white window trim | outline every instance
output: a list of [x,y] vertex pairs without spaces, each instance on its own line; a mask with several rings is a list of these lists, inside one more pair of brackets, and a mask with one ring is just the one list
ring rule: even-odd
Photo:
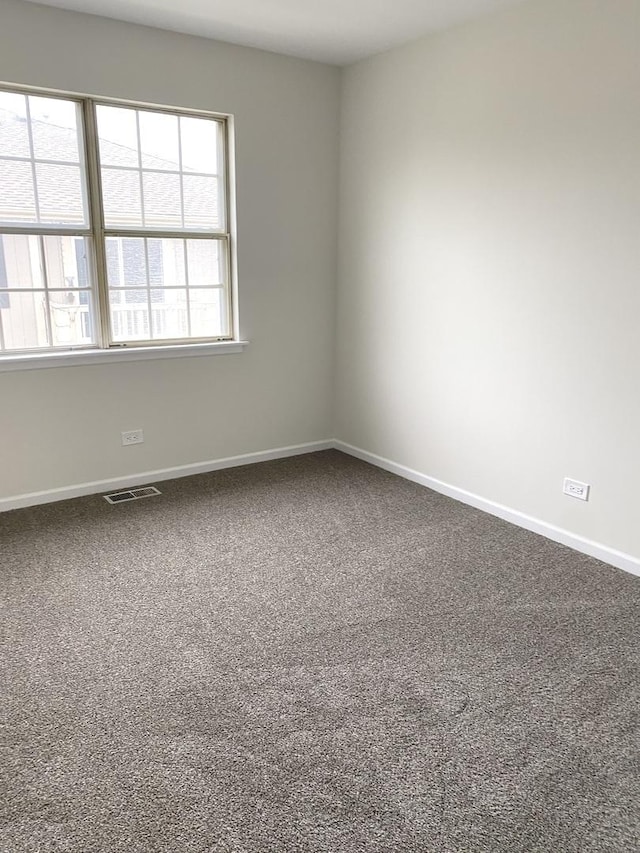
[[226,355],[243,352],[249,345],[249,341],[221,341],[209,343],[179,344],[143,347],[130,347],[102,349],[83,349],[70,352],[51,351],[38,353],[31,352],[27,354],[11,353],[0,358],[0,373],[13,371],[74,366],[163,359],[170,358],[196,357]]
[[[160,341],[151,344],[133,342],[115,343],[108,347],[84,347],[64,351],[53,349],[0,352],[0,373],[22,370],[161,359],[171,358],[213,356],[240,353],[250,345],[248,341],[239,339],[239,323],[236,239],[234,115],[206,110],[92,95],[85,93],[39,87],[0,80],[0,88],[27,94],[58,97],[80,100],[83,104],[83,127],[87,152],[91,149],[90,159],[98,147],[95,138],[87,148],[86,104],[92,110],[99,104],[163,111],[174,114],[212,117],[225,122],[224,161],[225,179],[226,233],[219,236],[226,238],[228,270],[227,295],[231,337],[223,339],[200,341],[170,341],[165,344]],[[95,202],[88,201],[93,226],[86,232],[97,243],[103,240],[99,252],[104,252],[105,229],[96,225],[94,211]],[[100,286],[94,281],[94,298],[99,299]],[[100,323],[104,323],[103,307],[98,315]],[[85,166],[88,177],[92,164],[86,162]],[[89,125],[95,135],[95,118]]]

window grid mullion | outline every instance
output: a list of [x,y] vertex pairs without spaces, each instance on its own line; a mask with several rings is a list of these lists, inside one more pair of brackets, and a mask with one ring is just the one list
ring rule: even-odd
[[54,347],[53,333],[51,319],[51,311],[49,291],[48,276],[44,239],[43,235],[38,235],[38,252],[42,278],[44,286],[43,288],[45,299],[45,324],[47,332],[47,338],[49,342],[49,346]]
[[166,230],[150,227],[146,228],[121,228],[123,229],[110,228],[104,229],[104,233],[105,237],[128,238],[147,238],[170,239],[197,240],[213,240],[228,241],[230,234],[223,232],[210,232],[178,230]]
[[183,242],[183,255],[185,275],[186,301],[187,319],[189,336],[191,337],[191,301],[190,296],[189,273],[188,261],[187,244],[186,238]]
[[144,238],[144,255],[145,259],[146,285],[148,316],[148,335],[150,340],[153,339],[153,326],[152,307],[150,289],[150,270],[149,265],[148,242],[147,238]]
[[38,236],[38,235],[49,236],[93,237],[93,233],[91,229],[83,228],[75,228],[66,226],[58,228],[56,227],[39,227],[37,223],[33,223],[25,226],[0,225],[0,234],[15,235]]
[[45,158],[33,156],[34,157],[28,157],[16,155],[9,155],[3,154],[0,158],[1,161],[28,163],[33,162],[46,165],[56,165],[79,166],[78,161],[57,159]]
[[137,140],[138,170],[140,191],[141,211],[142,224],[146,226],[146,220],[144,194],[143,168],[142,165],[141,139],[140,128],[140,114],[138,110],[135,111],[136,121],[136,136]]
[[[141,292],[145,289],[145,285],[119,285],[109,287],[110,292]],[[224,290],[226,285],[219,283],[213,284],[207,283],[200,285],[188,285],[189,288],[195,292],[205,290]],[[156,285],[150,289],[165,291],[183,291],[188,287],[182,285]],[[4,290],[0,292],[24,292],[26,288],[10,291]],[[56,290],[64,291],[64,288],[51,288],[52,292]],[[74,288],[74,292],[80,289]]]
[[23,295],[29,293],[45,293],[46,290],[50,293],[73,293],[92,293],[91,287],[75,287],[71,288],[59,287],[14,287],[12,288],[4,288],[0,291],[0,295],[14,293]]
[[181,221],[183,229],[185,228],[184,205],[184,188],[183,167],[182,144],[182,124],[181,117],[178,115],[178,161],[179,175],[180,197]]
[[108,348],[112,340],[107,277],[107,269],[100,172],[98,139],[95,104],[91,99],[85,98],[83,104],[84,135],[87,188],[91,229],[92,277],[94,284],[94,293],[96,305],[92,305],[92,317],[94,322],[96,343],[102,348]]
[[34,194],[34,200],[37,222],[39,223],[41,220],[38,189],[37,182],[37,176],[35,164],[35,153],[33,139],[30,104],[29,96],[25,95],[26,112],[27,122],[27,130],[30,155],[30,161]]
[[91,208],[89,196],[89,172],[87,158],[85,139],[86,131],[84,117],[84,112],[82,102],[76,102],[76,142],[78,154],[78,164],[80,172],[83,206],[83,216],[88,225],[91,226]]
[[[107,163],[101,166],[106,171],[140,172],[162,175],[177,175],[181,173],[177,170],[148,166],[132,166],[124,164],[120,164],[116,165]],[[190,171],[184,173],[189,177],[220,178],[219,173],[195,171]],[[48,162],[46,161],[38,160],[38,162]],[[23,158],[26,162],[29,158]],[[77,163],[71,163],[71,165],[77,165]],[[62,161],[51,161],[57,163]]]

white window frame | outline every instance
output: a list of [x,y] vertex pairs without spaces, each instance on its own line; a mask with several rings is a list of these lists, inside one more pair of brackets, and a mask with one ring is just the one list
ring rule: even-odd
[[[72,364],[86,364],[159,358],[233,353],[242,351],[248,343],[239,339],[237,277],[237,264],[235,248],[235,190],[233,148],[233,117],[229,114],[89,95],[0,82],[0,91],[73,101],[80,105],[81,129],[84,145],[84,176],[89,223],[87,228],[80,227],[28,225],[0,226],[0,233],[37,236],[65,236],[84,237],[89,247],[90,278],[94,304],[93,317],[95,343],[75,346],[51,346],[34,349],[0,350],[0,371]],[[170,115],[212,119],[220,126],[221,149],[219,160],[222,181],[224,229],[213,231],[180,229],[136,228],[106,228],[104,221],[96,109],[100,105],[151,111]],[[219,337],[116,341],[112,333],[109,305],[109,287],[107,277],[106,240],[115,237],[213,240],[223,244],[226,270],[224,286],[229,335]]]

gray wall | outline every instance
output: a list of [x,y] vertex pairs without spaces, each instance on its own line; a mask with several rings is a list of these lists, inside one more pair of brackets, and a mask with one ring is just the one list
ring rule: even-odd
[[[26,493],[328,438],[331,432],[332,359],[334,322],[339,90],[338,69],[263,52],[11,0],[2,0],[0,35],[0,80],[149,102],[230,112],[235,115],[239,244],[238,254],[242,336],[252,341],[248,351],[236,355],[0,373],[0,498]],[[120,430],[144,427],[145,444],[134,447],[120,447]]]
[[[640,163],[640,4],[635,0],[534,0],[349,67],[344,77],[341,141],[341,203],[336,435],[339,439],[448,483],[629,554],[640,556]],[[593,484],[592,501],[586,505],[561,494],[565,474]]]

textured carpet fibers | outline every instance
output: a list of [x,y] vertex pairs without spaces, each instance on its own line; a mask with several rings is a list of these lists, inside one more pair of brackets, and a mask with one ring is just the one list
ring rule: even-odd
[[110,507],[99,495],[0,515],[7,726],[4,730],[2,851],[85,853],[354,853],[547,851],[579,853],[640,850],[640,775],[639,756],[640,580],[334,451],[161,483],[162,496]]

